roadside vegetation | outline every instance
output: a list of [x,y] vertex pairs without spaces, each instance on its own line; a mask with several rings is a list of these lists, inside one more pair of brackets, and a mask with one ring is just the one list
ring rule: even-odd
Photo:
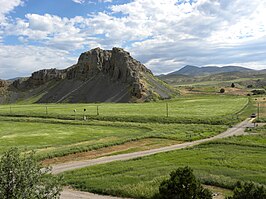
[[195,175],[203,183],[207,185],[211,185],[230,189],[234,189],[236,181],[247,182],[251,181],[260,185],[266,186],[266,135],[263,126],[258,128],[248,134],[249,135],[228,138],[207,143],[191,148],[153,155],[148,157],[139,158],[132,160],[120,162],[116,162],[90,167],[68,172],[66,172],[64,176],[67,184],[81,190],[114,195],[137,198],[150,198],[159,191],[158,188],[161,182],[166,179],[167,175],[178,167],[188,166],[193,168]]

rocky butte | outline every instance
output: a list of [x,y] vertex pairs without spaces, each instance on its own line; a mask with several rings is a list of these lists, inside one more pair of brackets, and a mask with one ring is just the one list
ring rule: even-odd
[[120,48],[114,48],[111,50],[103,50],[99,48],[96,48],[89,51],[82,53],[79,58],[77,64],[63,70],[51,69],[45,69],[32,73],[31,77],[16,80],[9,86],[9,90],[11,98],[9,101],[14,102],[16,101],[34,97],[36,103],[59,103],[66,102],[70,103],[87,102],[137,102],[150,101],[156,99],[162,99],[169,98],[176,93],[173,89],[155,77],[150,70],[138,61],[133,58],[128,52]]

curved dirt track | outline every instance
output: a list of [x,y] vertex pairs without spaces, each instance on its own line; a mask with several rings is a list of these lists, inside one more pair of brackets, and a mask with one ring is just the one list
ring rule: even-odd
[[[60,199],[121,199],[123,198],[114,197],[110,196],[99,195],[87,192],[84,192],[75,190],[68,188],[64,188],[63,193],[62,191]],[[123,199],[126,199],[124,197]]]
[[[53,166],[52,171],[53,174],[58,174],[67,171],[86,167],[101,164],[107,163],[115,161],[127,160],[146,156],[155,154],[163,152],[173,151],[174,150],[181,149],[198,145],[202,143],[218,139],[229,137],[235,135],[237,136],[245,134],[245,129],[248,127],[253,127],[252,119],[247,119],[242,122],[229,129],[224,132],[213,137],[195,141],[191,142],[187,142],[180,144],[165,147],[143,151],[126,154],[122,154],[118,155],[103,157],[95,159],[81,161],[71,162],[60,164]],[[61,196],[61,199],[68,199],[72,198],[85,199],[119,199],[115,197],[102,196],[85,192],[76,191],[69,189],[64,189]]]

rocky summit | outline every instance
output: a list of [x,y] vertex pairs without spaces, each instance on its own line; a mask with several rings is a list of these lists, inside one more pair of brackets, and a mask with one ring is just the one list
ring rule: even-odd
[[14,94],[9,95],[14,97],[10,101],[24,100],[21,98],[34,98],[36,103],[56,103],[67,102],[71,103],[84,102],[135,102],[150,101],[154,99],[161,99],[170,98],[174,93],[173,89],[168,86],[155,77],[153,75],[151,71],[138,61],[133,58],[128,52],[120,48],[114,48],[111,50],[103,50],[99,48],[96,48],[89,51],[82,53],[79,58],[77,64],[63,70],[51,69],[45,69],[32,73],[31,77],[15,80],[9,87],[9,91]]

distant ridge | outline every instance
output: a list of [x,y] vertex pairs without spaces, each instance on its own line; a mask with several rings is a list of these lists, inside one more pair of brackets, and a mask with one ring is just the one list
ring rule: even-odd
[[255,70],[239,66],[225,66],[221,67],[213,66],[201,67],[190,65],[186,65],[186,66],[177,71],[172,72],[166,75],[178,75],[197,76],[201,76],[215,74],[223,73],[236,72],[250,72]]

